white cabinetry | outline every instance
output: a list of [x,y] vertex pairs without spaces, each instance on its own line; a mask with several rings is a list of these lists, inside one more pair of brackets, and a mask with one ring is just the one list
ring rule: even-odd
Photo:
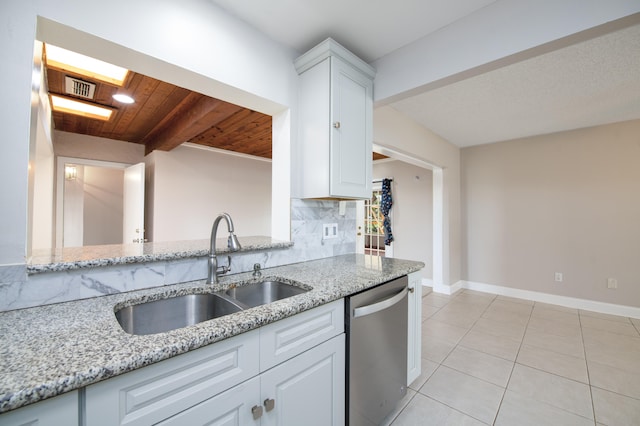
[[87,426],[128,425],[146,425],[156,423],[209,398],[233,386],[258,374],[259,370],[258,354],[258,329],[227,340],[175,357],[87,387],[86,400]]
[[407,376],[407,384],[410,385],[421,373],[421,350],[422,296],[421,271],[409,273],[408,278],[409,295],[408,300],[408,343]]
[[231,425],[259,425],[342,424],[344,420],[345,378],[343,312],[343,301],[339,300],[211,345],[85,388],[87,426],[164,424],[168,425],[197,425],[202,424]]
[[76,390],[68,393],[40,402],[0,415],[0,424],[4,426],[26,426],[37,425],[42,426],[79,425],[78,412],[78,394]]
[[329,198],[366,199],[371,197],[372,171],[373,93],[373,80],[375,70],[332,39],[328,39],[297,59],[295,65],[299,75],[299,134],[298,143],[300,187],[298,191],[301,198]]
[[[314,426],[343,425],[345,418],[345,338],[342,334],[304,353],[261,374],[261,401],[265,401],[265,411],[261,421],[261,426]],[[266,405],[271,402],[273,409],[267,409]]]
[[187,425],[191,426],[202,425],[260,425],[259,419],[253,420],[252,409],[259,400],[260,392],[260,381],[259,377],[254,377],[220,394],[198,404],[157,424],[165,426],[182,426]]

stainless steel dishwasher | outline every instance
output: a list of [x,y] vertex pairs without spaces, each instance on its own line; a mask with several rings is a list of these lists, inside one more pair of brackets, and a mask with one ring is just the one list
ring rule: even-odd
[[351,426],[379,425],[384,418],[392,411],[398,402],[407,393],[407,367],[408,277],[405,276],[367,290],[347,298],[345,319],[347,335],[347,408],[346,423]]

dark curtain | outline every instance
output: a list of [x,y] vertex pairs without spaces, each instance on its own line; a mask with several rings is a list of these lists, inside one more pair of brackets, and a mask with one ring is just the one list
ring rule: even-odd
[[380,206],[381,212],[384,216],[383,224],[385,236],[385,245],[390,245],[394,239],[391,228],[391,223],[389,217],[389,213],[391,209],[393,204],[391,191],[391,180],[385,178],[382,182],[382,195],[381,202]]

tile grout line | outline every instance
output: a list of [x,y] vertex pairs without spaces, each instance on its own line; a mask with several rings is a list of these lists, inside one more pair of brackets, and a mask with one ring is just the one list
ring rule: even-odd
[[[497,299],[497,295],[494,295],[490,302],[478,317],[468,329],[466,333],[461,337],[451,350],[447,354],[440,364],[439,363],[438,369],[443,366],[443,363],[460,344],[460,343],[464,338],[473,328],[476,324],[480,318],[484,318],[482,316]],[[506,387],[505,387],[502,395],[501,400],[491,422],[490,425],[494,425],[503,399],[506,392]],[[490,384],[495,385],[495,384],[468,374],[464,372],[459,371],[454,368],[444,365],[444,367],[449,368],[453,370],[461,373]],[[455,407],[449,407],[466,415],[479,421],[484,424],[484,422],[468,414],[454,408]],[[461,292],[456,297],[465,293]],[[447,404],[441,403],[447,406]],[[433,399],[436,401],[438,400]],[[471,349],[473,348],[468,348]]]
[[[398,413],[391,420],[388,424],[388,426],[393,426],[393,424],[397,419],[405,410],[410,404],[419,392],[418,391],[414,391],[414,394]],[[407,386],[409,390],[410,389],[412,390],[414,389],[412,389]]]
[[630,318],[631,325],[635,328],[637,333],[638,333],[638,337],[640,337],[640,326],[637,326],[635,322],[631,319]]
[[586,370],[590,396],[592,406],[593,420],[594,425],[598,424],[597,423],[594,400],[593,399],[593,388],[591,384],[591,379],[590,374],[589,365],[586,352],[586,345],[584,341],[584,336],[582,324],[582,316],[578,310],[578,319],[580,326],[580,330],[581,338],[583,346],[583,350],[585,361]]
[[[458,346],[460,342],[470,332],[473,327],[482,316],[497,297],[498,296],[494,296],[491,301],[479,316],[468,329],[466,333],[462,336],[449,352],[446,355],[441,362],[439,362],[437,367],[421,388],[425,385],[432,376],[442,367],[444,362]],[[466,416],[474,419],[484,424],[488,424],[483,421],[454,407],[452,407],[447,404],[422,393],[419,390],[415,392],[421,395],[447,407]],[[461,292],[455,296],[444,305],[438,309],[438,311],[446,306],[450,303],[456,298],[460,295],[465,293]],[[444,367],[457,371],[459,371],[455,369],[444,365]],[[462,374],[468,375],[471,377],[475,378],[475,377],[463,372],[459,372]],[[482,379],[476,378],[487,383],[491,383],[486,381]]]
[[[404,406],[394,417],[389,423],[388,426],[393,426],[394,423],[398,418],[407,408],[419,393],[418,389],[415,390],[409,386],[412,384],[408,384],[406,388],[413,390],[414,394]],[[427,318],[423,320],[421,318],[421,324],[425,322],[426,320],[430,318],[442,309],[442,307],[440,307],[429,305],[430,306],[437,308],[437,310]],[[432,291],[421,297],[423,299],[433,292]],[[421,304],[425,302],[422,299]]]
[[494,425],[497,420],[499,412],[502,407],[511,378],[516,365],[519,354],[522,347],[528,326],[535,306],[535,301],[531,308],[529,315],[520,344],[513,363],[509,377],[505,386],[505,389],[499,405],[493,420],[492,425]]
[[488,426],[490,426],[490,425],[479,419],[458,409],[436,399],[430,396],[422,394],[419,394],[437,403],[447,407],[465,416],[473,419],[478,421],[479,422]]
[[[520,365],[542,372],[581,384],[585,384],[589,387],[590,399],[592,406],[592,419],[589,419],[574,412],[561,407],[558,407],[552,404],[550,406],[576,416],[582,417],[585,420],[595,425],[598,424],[597,421],[594,400],[594,388],[602,389],[608,392],[628,398],[640,401],[640,398],[631,397],[622,393],[610,391],[600,387],[592,385],[591,378],[591,374],[587,357],[584,330],[592,328],[583,324],[583,319],[592,318],[609,322],[619,322],[604,318],[584,314],[578,310],[577,315],[579,331],[580,331],[580,341],[583,346],[582,354],[583,354],[587,378],[587,383],[559,374],[549,372],[541,368],[530,366],[520,363]],[[458,347],[467,347],[460,343],[471,331],[491,308],[496,307],[495,303],[499,298],[494,296],[491,300],[467,329],[462,336],[453,346],[451,350],[447,352],[442,361],[438,363],[436,370],[443,366],[478,379],[481,381],[495,385],[495,383],[490,382],[459,370],[453,367],[446,366],[444,363]],[[524,345],[524,339],[528,330],[532,323],[531,321],[534,317],[535,308],[538,303],[534,302],[530,307],[530,311],[524,329],[524,333],[520,339],[519,345],[515,355],[515,359],[512,363],[512,367],[499,404],[491,425],[495,425],[499,414],[503,408],[504,400],[512,378],[519,355]],[[436,308],[438,309],[424,321],[431,318],[439,312],[445,307],[457,300],[464,301],[458,298],[466,292],[461,292],[452,298],[444,305]],[[449,408],[455,411],[475,419],[475,417],[439,401],[418,391],[416,392]],[[629,337],[629,334],[622,333],[606,329],[593,328],[594,330],[605,332],[621,336]],[[631,323],[634,331],[640,335],[640,322],[636,323],[628,317],[626,323]],[[542,349],[551,351],[560,355],[569,356],[579,358],[579,356],[556,351],[545,347],[539,347]],[[551,332],[550,333],[562,338],[561,335]],[[542,319],[551,319],[541,316]],[[415,394],[411,400],[415,399]],[[484,421],[476,419],[483,423]],[[532,345],[537,348],[537,345]],[[403,409],[407,407],[408,403]],[[428,377],[425,384],[429,379]]]

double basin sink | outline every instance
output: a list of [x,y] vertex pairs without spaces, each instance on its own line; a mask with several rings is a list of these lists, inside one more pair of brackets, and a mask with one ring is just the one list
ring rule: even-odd
[[144,335],[165,332],[231,314],[307,292],[308,290],[279,280],[266,280],[241,286],[232,287],[227,290],[213,293],[193,294],[172,297],[133,305],[121,308],[114,313],[120,325],[125,332],[136,335]]

